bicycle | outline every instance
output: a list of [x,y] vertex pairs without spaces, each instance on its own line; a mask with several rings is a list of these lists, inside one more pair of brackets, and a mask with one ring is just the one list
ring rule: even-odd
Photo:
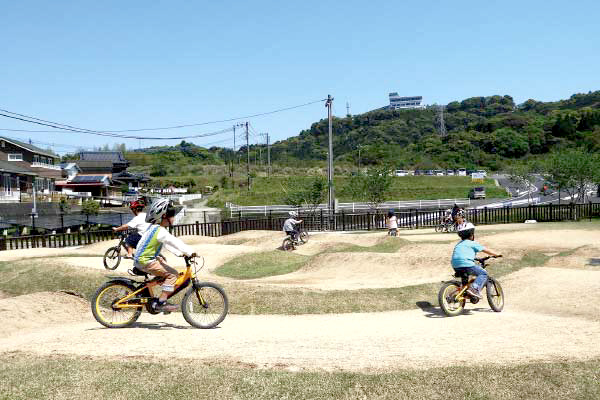
[[105,253],[103,259],[103,263],[105,268],[109,270],[115,270],[119,266],[122,257],[121,253],[121,249],[125,247],[125,241],[127,234],[119,232],[118,236],[119,236],[120,240],[117,246],[110,247]]
[[[467,299],[473,304],[478,303],[479,299],[469,295],[466,291],[475,278],[464,271],[458,271],[453,276],[461,279],[461,282],[455,281],[444,282],[438,294],[438,302],[443,311],[446,316],[455,316],[460,314],[464,309]],[[488,279],[486,283],[486,295],[489,306],[495,312],[501,312],[504,306],[504,295],[502,287],[496,279],[488,275]],[[486,261],[491,258],[497,258],[492,256],[481,258],[476,258],[475,261],[479,262],[482,268],[486,268]]]
[[[129,271],[131,275],[146,276],[143,281],[120,276],[113,277],[97,289],[91,301],[92,314],[99,323],[108,328],[122,328],[130,326],[136,322],[144,309],[149,313],[155,315],[161,313],[155,309],[158,299],[152,293],[152,289],[163,282],[165,278],[157,277],[148,280],[148,274],[135,268]],[[209,329],[218,326],[224,319],[228,312],[228,298],[223,288],[216,283],[199,281],[197,275],[204,265],[192,271],[192,267],[197,265],[194,258],[185,256],[186,269],[179,271],[179,275],[175,285],[177,289],[168,297],[170,298],[187,288],[181,303],[181,308],[184,319],[192,326],[202,329]]]
[[435,227],[435,231],[438,232],[445,232],[447,233],[451,231],[456,231],[456,225],[454,221],[445,219],[437,225]]
[[283,251],[289,251],[294,250],[300,245],[307,243],[309,239],[309,234],[304,230],[300,230],[298,233],[298,239],[292,238],[293,234],[288,234],[286,238],[283,240],[282,247]]

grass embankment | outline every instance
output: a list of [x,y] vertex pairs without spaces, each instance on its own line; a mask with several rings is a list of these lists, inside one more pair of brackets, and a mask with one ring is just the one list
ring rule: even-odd
[[161,363],[136,360],[119,361],[62,356],[43,357],[15,353],[3,356],[3,362],[0,366],[0,399],[12,400],[101,398],[117,400],[144,400],[148,398],[175,399],[179,400],[189,398],[236,399],[430,399],[438,398],[459,399],[546,399],[600,399],[600,361],[535,363],[512,366],[486,365],[437,368],[422,370],[407,369],[381,373],[329,372],[293,372],[282,370],[261,370],[252,365],[242,368],[225,364],[210,364],[195,360]]
[[[334,245],[311,257],[294,253],[277,250],[241,255],[236,257],[215,269],[215,273],[220,276],[236,279],[253,279],[290,273],[296,271],[309,262],[311,258],[324,253],[347,252],[364,252],[393,253],[397,251],[408,242],[397,238],[387,237],[372,246],[362,246],[342,243]],[[246,240],[241,240],[239,244],[243,244]]]
[[[493,179],[486,179],[484,184],[473,184],[470,177],[451,176],[447,177],[427,176],[408,176],[406,177],[394,177],[388,198],[392,201],[400,200],[439,199],[466,198],[470,189],[476,186],[485,186],[487,198],[502,198],[507,197],[506,191],[501,187],[496,187]],[[284,182],[290,178],[287,176],[276,176],[269,178],[254,178],[250,192],[245,188],[221,189],[214,194],[208,202],[208,206],[222,208],[227,201],[239,205],[259,205],[282,204]],[[345,177],[335,177],[334,182],[337,196],[340,202],[365,201],[362,199],[354,198],[344,190],[349,178]],[[312,180],[310,176],[293,178],[298,179]]]

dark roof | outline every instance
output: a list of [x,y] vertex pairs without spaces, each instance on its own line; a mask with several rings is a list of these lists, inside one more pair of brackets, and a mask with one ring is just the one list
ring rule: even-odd
[[77,161],[77,165],[78,165],[80,169],[103,168],[107,169],[111,172],[113,167],[113,162],[112,161],[104,160],[99,160],[97,161]]
[[122,152],[109,152],[102,151],[98,152],[80,152],[80,161],[110,161],[114,163],[125,163],[129,162],[123,156]]
[[46,156],[48,156],[54,158],[60,158],[57,155],[50,153],[46,150],[41,149],[31,144],[26,143],[10,138],[8,138],[0,136],[0,140],[4,140],[18,146],[30,151],[33,152]]
[[17,165],[13,162],[4,161],[0,160],[0,172],[5,172],[21,174],[36,176],[38,175],[38,174],[31,170],[25,167]]
[[70,181],[68,182],[71,183],[101,183],[104,181],[105,177],[104,175],[86,176],[82,176],[78,175]]

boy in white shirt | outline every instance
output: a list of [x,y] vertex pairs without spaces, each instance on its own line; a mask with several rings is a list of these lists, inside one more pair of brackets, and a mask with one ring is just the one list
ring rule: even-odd
[[161,286],[162,290],[161,294],[155,307],[155,311],[166,312],[177,311],[178,305],[168,304],[166,301],[170,294],[174,292],[175,288],[175,284],[178,276],[178,271],[166,264],[164,258],[160,254],[163,244],[171,252],[176,255],[196,256],[192,248],[184,243],[179,239],[168,232],[167,228],[174,223],[175,209],[170,203],[168,199],[158,199],[151,205],[145,220],[150,226],[143,234],[135,253],[134,260],[134,266],[144,272],[165,278]]

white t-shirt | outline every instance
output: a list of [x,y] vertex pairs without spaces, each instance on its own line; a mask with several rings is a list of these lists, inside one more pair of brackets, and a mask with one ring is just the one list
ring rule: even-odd
[[126,224],[132,229],[136,229],[139,234],[142,235],[147,229],[150,225],[149,223],[145,222],[146,214],[145,212],[141,212]]
[[389,229],[397,229],[398,225],[397,224],[397,218],[395,215],[389,218]]

